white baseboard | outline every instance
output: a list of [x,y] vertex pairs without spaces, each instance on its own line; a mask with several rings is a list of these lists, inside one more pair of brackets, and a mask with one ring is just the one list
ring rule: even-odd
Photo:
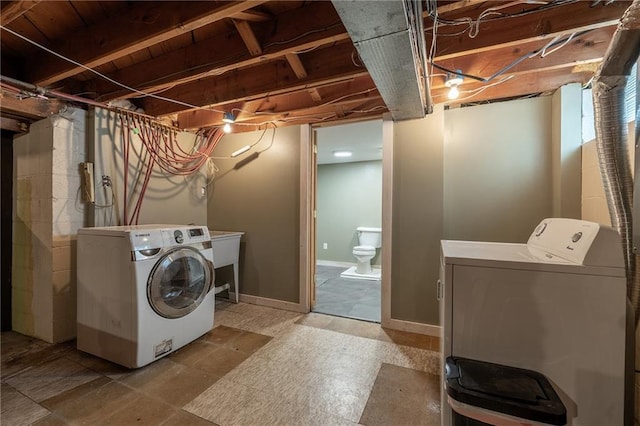
[[322,266],[327,266],[344,267],[346,268],[357,265],[355,263],[343,262],[336,261],[322,260],[316,260],[316,264]]
[[442,337],[442,327],[434,325],[419,323],[415,322],[396,319],[391,318],[387,321],[382,322],[382,327],[408,332],[438,337]]
[[239,294],[239,301],[242,302],[247,303],[279,309],[301,313],[307,313],[310,311],[308,309],[300,304],[291,302],[274,299],[267,298],[251,295],[243,294]]

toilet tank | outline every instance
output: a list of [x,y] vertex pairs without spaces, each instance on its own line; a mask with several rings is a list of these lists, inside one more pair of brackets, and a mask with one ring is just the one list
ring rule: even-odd
[[359,241],[359,245],[364,246],[371,246],[377,248],[381,248],[381,228],[365,227],[357,227]]

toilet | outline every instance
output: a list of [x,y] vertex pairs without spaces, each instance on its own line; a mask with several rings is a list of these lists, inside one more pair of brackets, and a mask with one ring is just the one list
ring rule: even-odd
[[371,261],[376,254],[376,249],[381,247],[381,228],[363,227],[357,227],[359,245],[355,246],[352,253],[357,260],[357,265],[355,269],[355,274],[372,274]]

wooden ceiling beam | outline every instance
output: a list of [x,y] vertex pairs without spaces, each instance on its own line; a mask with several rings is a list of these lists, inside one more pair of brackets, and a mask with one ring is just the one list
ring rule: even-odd
[[54,114],[58,113],[66,107],[66,103],[55,99],[27,98],[19,99],[12,95],[8,95],[4,93],[0,93],[0,113],[5,116],[22,117],[34,120],[42,119]]
[[[479,35],[472,39],[466,33],[448,37],[447,33],[455,34],[464,29],[464,25],[448,26],[438,26],[438,32],[435,60],[440,61],[474,53],[481,53],[543,39],[550,39],[556,36],[615,25],[628,6],[628,2],[614,2],[606,6],[590,7],[590,2],[584,0],[522,16],[481,22]],[[427,46],[431,44],[431,29],[426,29],[425,34]],[[430,18],[425,24],[431,25]]]
[[256,56],[262,54],[262,48],[248,22],[240,20],[232,19],[233,22],[238,32],[249,52],[252,56]]
[[[239,113],[236,119],[236,123],[258,123],[285,118],[294,115],[306,115],[310,116],[325,114],[334,110],[338,107],[342,108],[343,113],[350,108],[372,100],[378,103],[383,103],[379,94],[375,88],[373,92],[356,95],[333,102],[328,102],[324,104],[309,101],[307,96],[297,96],[305,93],[299,92],[293,95],[289,94],[280,97],[283,102],[277,102],[275,108],[256,111],[254,113],[244,112]],[[179,114],[177,119],[178,127],[186,129],[195,129],[222,125],[222,114],[214,111],[198,110]],[[240,109],[245,110],[248,106],[244,104]]]
[[[573,39],[559,50],[544,57],[537,55],[521,62],[505,72],[504,75],[513,74],[521,74],[574,66],[586,63],[598,62],[603,58],[616,27],[611,26],[594,30],[579,37]],[[506,47],[481,54],[474,54],[457,57],[435,63],[452,71],[461,70],[463,73],[485,78],[492,76],[530,52],[542,49],[547,44],[548,40],[537,41],[525,43],[517,47]],[[432,80],[431,89],[443,87],[446,79],[443,75]],[[434,75],[442,74],[445,72],[434,68]],[[553,48],[550,48],[546,51],[551,52]],[[464,78],[471,81],[472,79]]]
[[39,3],[42,0],[18,0],[14,1],[4,1],[1,3],[0,16],[0,24],[4,26],[7,25],[23,15]]
[[318,89],[316,88],[312,88],[308,90],[308,92],[313,100],[317,102],[322,100],[322,97],[318,91]]
[[273,19],[272,16],[266,13],[257,11],[249,10],[244,11],[236,13],[231,16],[234,19],[249,21],[254,22],[264,22]]
[[[251,99],[316,87],[333,82],[343,81],[369,74],[365,68],[355,66],[350,59],[354,46],[348,42],[326,48],[315,50],[304,55],[307,65],[308,77],[299,80],[285,61],[275,61],[248,68],[238,70],[228,75],[213,77],[182,85],[164,92],[163,96],[201,107]],[[189,108],[162,100],[151,98],[145,98],[142,103],[147,113],[156,116],[168,115],[195,108]]]
[[[437,11],[439,15],[443,15],[448,13],[462,9],[467,8],[486,2],[486,0],[463,0],[437,7]],[[423,11],[423,17],[428,16],[428,11]]]
[[[263,3],[267,0],[252,0],[233,2],[190,2],[187,8],[184,2],[177,1],[157,2],[138,2],[128,12],[116,17],[111,17],[96,24],[70,34],[68,38],[53,42],[50,48],[54,51],[89,67],[93,68],[214,22]],[[25,80],[31,83],[46,86],[85,71],[85,69],[51,55],[42,54],[29,59],[26,67]]]
[[11,118],[4,117],[0,117],[0,128],[3,130],[7,130],[12,132],[25,133],[29,131],[29,123],[23,120],[19,120]]
[[432,90],[432,97],[436,103],[454,104],[480,102],[490,100],[522,96],[544,92],[553,91],[564,85],[572,83],[586,83],[593,75],[593,71],[584,71],[572,73],[567,73],[567,69],[556,69],[545,72],[535,73],[531,73],[515,76],[504,82],[484,89],[491,84],[498,83],[502,79],[498,79],[491,83],[469,82],[460,86],[460,95],[458,99],[450,101],[447,97],[448,89],[444,87]]
[[298,55],[293,53],[285,54],[285,57],[289,65],[298,78],[298,79],[302,79],[307,77],[307,72]]
[[[255,65],[273,59],[281,58],[286,55],[349,39],[349,36],[330,2],[311,2],[307,6],[290,11],[279,16],[275,30],[262,44],[262,55],[252,56],[246,52],[242,40],[234,32],[198,42],[185,48],[174,51],[150,60],[139,63],[110,74],[109,77],[119,82],[146,92],[152,92],[212,75],[219,75],[235,69]],[[95,79],[88,83],[86,90],[103,94],[100,99],[106,101],[137,96],[136,94],[120,88],[105,80]],[[302,37],[300,35],[311,30],[319,30]]]

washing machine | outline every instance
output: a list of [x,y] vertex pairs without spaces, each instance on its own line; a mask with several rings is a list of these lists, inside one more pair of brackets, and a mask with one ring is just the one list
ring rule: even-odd
[[[442,425],[452,425],[452,410],[468,418],[488,418],[484,415],[475,416],[482,407],[470,407],[453,400],[447,393],[444,365],[448,357],[458,357],[535,371],[547,377],[565,406],[569,425],[623,425],[625,393],[625,346],[627,310],[626,281],[620,237],[610,228],[586,221],[553,218],[543,220],[535,229],[526,244],[453,241],[441,241],[441,268],[438,292],[443,330],[442,351]],[[499,424],[517,424],[505,416]],[[484,413],[499,417],[500,413]]]
[[214,327],[214,269],[211,241],[207,226],[160,225],[140,225],[86,228],[78,229],[77,255],[77,349],[130,368],[141,367],[167,355],[201,336]]

